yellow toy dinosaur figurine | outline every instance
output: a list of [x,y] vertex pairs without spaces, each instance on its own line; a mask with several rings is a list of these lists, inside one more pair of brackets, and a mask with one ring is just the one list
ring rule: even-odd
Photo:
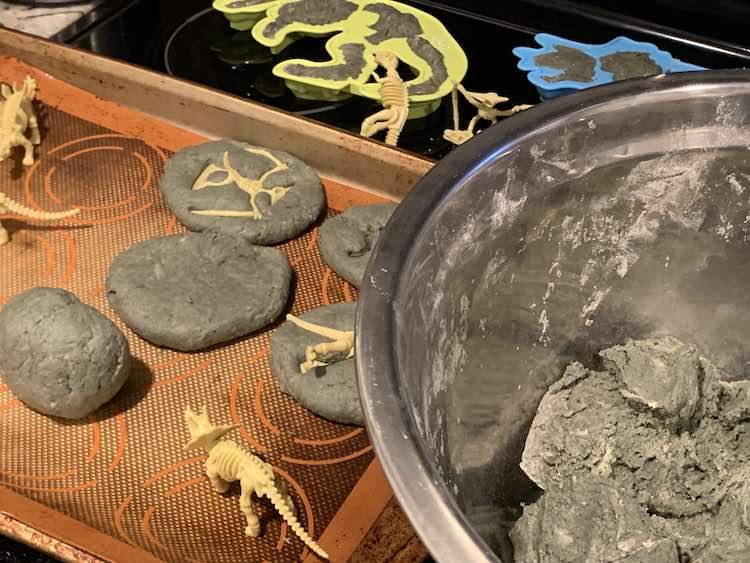
[[[36,81],[27,75],[21,88],[17,89],[14,83],[12,88],[4,84],[0,87],[0,91],[5,100],[0,106],[0,161],[9,157],[13,147],[22,146],[25,151],[24,157],[22,162],[24,166],[30,166],[34,163],[33,146],[40,144],[40,136],[37,119],[31,104],[35,97]],[[24,137],[28,128],[29,138]]]
[[[80,212],[80,209],[76,208],[59,212],[52,212],[33,210],[14,201],[4,193],[0,192],[0,214],[8,213],[39,220],[53,220],[65,218],[72,216]],[[7,243],[9,240],[9,236],[7,230],[3,228],[0,222],[0,245]]]
[[[499,117],[506,117],[527,109],[533,106],[527,104],[517,105],[507,110],[498,110],[495,106],[510,100],[493,92],[482,93],[469,91],[455,81],[452,95],[454,124],[454,129],[445,129],[443,137],[454,144],[460,145],[475,135],[474,131],[478,122],[483,119],[492,123],[496,123]],[[477,109],[477,113],[471,120],[467,129],[462,131],[459,127],[458,96],[459,91],[469,103]]]
[[367,137],[371,137],[383,130],[387,129],[385,143],[392,146],[396,146],[401,132],[406,122],[409,111],[409,93],[397,70],[399,60],[393,53],[386,51],[376,51],[374,55],[375,61],[386,70],[386,77],[380,78],[377,74],[373,73],[375,80],[380,83],[380,99],[384,109],[368,117],[363,121],[360,135]]
[[[246,152],[263,156],[273,163],[274,167],[263,174],[257,179],[250,179],[243,176],[230,164],[228,151],[223,154],[223,168],[212,164],[208,165],[194,183],[191,189],[198,190],[207,188],[224,186],[233,182],[241,190],[249,195],[251,209],[247,211],[227,210],[194,210],[191,212],[197,215],[229,217],[247,217],[255,219],[261,219],[263,215],[257,205],[256,200],[261,191],[270,195],[271,207],[286,194],[290,188],[278,186],[267,188],[262,187],[267,178],[274,173],[288,169],[287,165],[281,161],[270,152],[262,149],[244,148]],[[220,180],[210,180],[210,177],[217,173],[224,173],[224,178]]]
[[300,373],[305,374],[316,367],[325,366],[340,360],[349,358],[354,355],[354,331],[342,331],[333,329],[303,320],[288,313],[285,318],[299,327],[307,331],[330,339],[332,342],[325,342],[312,346],[307,346],[305,350],[305,362],[300,364]]
[[296,516],[296,509],[283,484],[274,473],[273,467],[231,440],[220,440],[224,435],[238,427],[236,426],[215,426],[210,423],[205,405],[199,415],[186,408],[185,417],[191,438],[184,450],[203,449],[208,455],[206,462],[206,473],[215,490],[220,493],[227,492],[232,481],[241,481],[240,507],[246,519],[247,525],[244,532],[249,536],[256,537],[260,534],[260,522],[251,505],[251,496],[253,492],[259,497],[266,496],[289,526],[305,545],[322,558],[328,559],[327,554],[305,531]]

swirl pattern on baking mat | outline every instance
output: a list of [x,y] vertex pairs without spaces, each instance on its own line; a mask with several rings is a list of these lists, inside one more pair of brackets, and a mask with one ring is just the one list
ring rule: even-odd
[[[76,206],[82,210],[78,216],[48,224],[2,217],[12,236],[12,243],[0,247],[0,304],[21,291],[40,285],[64,287],[113,319],[128,337],[135,362],[133,376],[112,402],[86,421],[66,422],[37,414],[22,405],[0,384],[0,483],[116,537],[171,561],[295,561],[306,555],[304,547],[266,501],[254,501],[256,509],[264,514],[261,538],[246,538],[236,488],[223,495],[215,493],[203,475],[203,457],[181,450],[188,437],[183,420],[184,407],[207,404],[214,422],[240,424],[233,436],[273,464],[288,485],[302,523],[316,539],[324,531],[374,458],[365,430],[336,424],[314,416],[278,390],[268,362],[269,334],[273,327],[222,347],[189,354],[154,347],[130,332],[108,307],[103,283],[112,257],[139,240],[185,231],[165,207],[157,183],[170,153],[135,137],[120,134],[51,107],[43,106],[43,142],[36,150],[36,164],[24,170],[12,159],[0,163],[0,191],[35,209],[58,210]],[[336,301],[355,300],[358,292],[324,265],[317,249],[317,225],[298,238],[278,247],[289,256],[297,280],[291,312],[295,314]]]

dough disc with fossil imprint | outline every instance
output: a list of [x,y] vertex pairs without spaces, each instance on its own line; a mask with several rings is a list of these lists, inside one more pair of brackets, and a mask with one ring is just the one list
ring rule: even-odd
[[170,159],[160,183],[167,204],[182,224],[194,231],[210,231],[240,236],[255,244],[269,245],[279,243],[297,236],[318,218],[325,204],[324,192],[318,174],[302,161],[284,152],[266,149],[235,141],[221,140],[190,147],[178,152]]

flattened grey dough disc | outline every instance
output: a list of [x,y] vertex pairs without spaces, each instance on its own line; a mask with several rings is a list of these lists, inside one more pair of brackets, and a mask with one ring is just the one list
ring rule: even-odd
[[[187,148],[176,153],[169,161],[160,182],[160,187],[168,206],[180,222],[193,231],[210,231],[241,236],[256,244],[269,245],[289,240],[303,231],[318,218],[325,204],[324,192],[318,174],[302,161],[284,152],[266,149],[230,140],[220,140]],[[290,189],[271,206],[271,196],[264,192],[258,193],[256,203],[262,218],[200,215],[192,211],[251,212],[251,196],[234,181],[235,173],[246,180],[258,180],[265,173],[273,169],[276,164],[266,156],[250,153],[246,149],[268,151],[289,168],[269,174],[261,186],[266,189],[277,187]],[[198,184],[206,186],[195,190],[194,185],[203,173],[203,181]],[[226,172],[225,161],[231,166],[231,175]]]
[[110,267],[107,283],[107,297],[111,306],[128,326],[141,337],[157,345],[184,351],[194,351],[231,340],[262,328],[277,318],[283,310],[289,295],[292,271],[286,256],[280,250],[254,245],[240,237],[211,233],[188,233],[155,238],[138,243],[117,256]]
[[[282,391],[288,394],[311,411],[327,419],[346,424],[364,425],[356,379],[354,357],[323,367],[316,368],[303,375],[299,370],[299,364],[305,360],[305,347],[327,341],[328,339],[307,331],[287,321],[272,334],[270,341],[271,367]],[[356,302],[347,302],[330,305],[312,310],[300,316],[301,319],[338,330],[353,330],[355,322]]]
[[367,267],[371,252],[384,227],[397,206],[394,202],[351,207],[339,215],[326,220],[320,228],[319,248],[322,256],[326,263],[340,276],[359,289]]
[[85,417],[112,398],[120,389],[129,375],[130,357],[128,342],[120,330],[106,317],[65,290],[53,288],[34,288],[12,298],[0,313],[0,371],[6,384],[15,396],[33,409],[45,414],[72,419]]

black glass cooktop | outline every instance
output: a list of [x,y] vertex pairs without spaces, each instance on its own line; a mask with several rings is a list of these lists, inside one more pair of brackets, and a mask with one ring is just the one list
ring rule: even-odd
[[[79,47],[137,64],[295,113],[353,132],[358,132],[363,119],[379,109],[378,104],[370,100],[354,97],[342,102],[319,102],[297,99],[271,70],[277,62],[304,54],[304,58],[321,61],[328,59],[321,39],[302,39],[276,55],[252,40],[249,33],[232,30],[223,15],[213,10],[208,0],[141,0],[133,2],[112,17],[72,41]],[[443,3],[424,0],[409,2],[439,18],[467,53],[469,69],[463,85],[473,91],[494,91],[509,98],[511,104],[539,103],[537,92],[516,65],[517,61],[511,50],[519,45],[535,46],[533,35],[539,32],[554,33],[577,41],[602,42],[619,35],[627,35],[634,39],[654,42],[683,60],[711,68],[743,66],[750,58],[750,52],[715,47],[710,39],[700,42],[691,34],[689,42],[681,39],[679,30],[654,35],[647,25],[619,24],[616,15],[603,19],[600,13],[587,20],[585,8],[575,11],[554,9],[560,0],[506,0],[499,11],[499,3],[485,3],[471,11],[460,7],[462,2],[447,0]],[[453,147],[442,138],[443,129],[452,127],[451,97],[446,97],[438,110],[426,117],[408,121],[398,146],[432,158],[440,158]],[[463,105],[461,109],[464,122],[474,113],[471,107]]]

